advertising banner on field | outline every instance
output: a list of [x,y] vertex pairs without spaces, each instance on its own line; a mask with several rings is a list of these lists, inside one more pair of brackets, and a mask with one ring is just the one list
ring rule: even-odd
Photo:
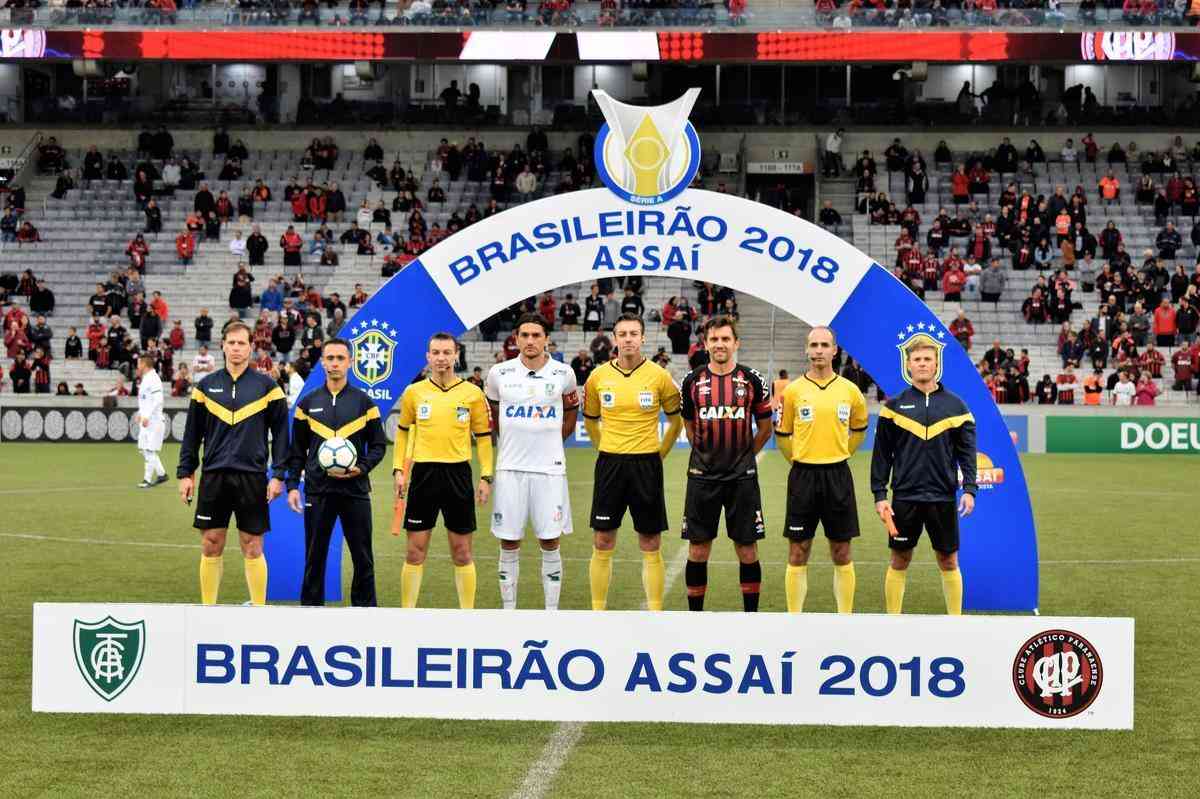
[[721,723],[1132,729],[1134,620],[1126,619],[976,616],[696,613],[374,609],[35,603],[32,710],[61,712],[420,717],[560,721],[659,721]]
[[1046,420],[1046,451],[1050,453],[1134,453],[1157,454],[1200,454],[1200,422],[1195,418],[1174,417],[1064,416],[1048,416]]
[[[1033,610],[1038,604],[1037,546],[1033,518],[1023,473],[1008,428],[973,364],[932,310],[881,266],[842,239],[790,213],[737,196],[689,188],[700,167],[700,141],[687,116],[700,90],[693,89],[671,104],[655,107],[629,106],[594,92],[607,121],[596,137],[595,168],[605,187],[568,193],[522,204],[478,222],[441,242],[386,282],[340,331],[353,346],[352,383],[365,389],[386,415],[424,365],[427,337],[440,330],[459,335],[507,306],[559,287],[629,274],[706,281],[758,297],[811,324],[831,326],[840,343],[890,395],[904,389],[903,347],[921,339],[940,352],[942,385],[964,399],[976,423],[981,482],[975,513],[962,521],[960,562],[965,578],[964,608],[982,610]],[[273,507],[273,534],[266,538],[271,598],[298,598],[304,548],[303,523],[278,500]],[[329,573],[334,580],[340,573],[341,539],[333,540]],[[304,386],[308,392],[324,382],[323,370],[316,368]]]

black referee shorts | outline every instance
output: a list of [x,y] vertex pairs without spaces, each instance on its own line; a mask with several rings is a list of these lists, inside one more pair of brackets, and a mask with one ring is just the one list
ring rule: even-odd
[[888,538],[889,548],[896,550],[910,550],[917,545],[923,529],[927,531],[934,551],[947,554],[959,550],[959,532],[957,508],[955,501],[935,502],[918,502],[896,499],[891,502],[898,536]]
[[625,455],[600,452],[595,464],[590,526],[595,530],[605,531],[616,530],[621,526],[627,509],[630,513],[635,531],[642,534],[659,534],[669,528],[664,494],[662,460],[657,453]]
[[683,525],[681,537],[695,543],[707,542],[716,539],[722,508],[725,516],[726,531],[729,538],[739,544],[752,544],[766,535],[758,479],[747,479],[723,481],[689,478],[687,483]]
[[470,462],[450,463],[418,462],[413,464],[408,484],[404,526],[405,531],[424,531],[432,529],[436,524],[440,512],[446,530],[460,534],[473,533],[476,529],[475,501]]
[[196,507],[193,526],[200,530],[228,528],[231,517],[236,517],[236,526],[239,531],[255,535],[265,534],[270,528],[270,517],[266,496],[268,479],[265,473],[259,473],[228,470],[202,471],[197,492]]
[[798,541],[811,540],[814,536],[819,522],[827,538],[834,541],[846,541],[860,535],[853,480],[848,461],[831,464],[806,464],[794,462],[788,477],[787,492],[787,508],[784,537]]

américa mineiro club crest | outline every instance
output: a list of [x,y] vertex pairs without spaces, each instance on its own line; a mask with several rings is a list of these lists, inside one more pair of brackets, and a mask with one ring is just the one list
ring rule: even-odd
[[397,342],[395,338],[397,330],[385,320],[371,319],[364,319],[353,324],[350,329],[352,351],[352,372],[356,377],[370,388],[388,379],[392,375],[393,358]]
[[111,701],[121,694],[132,682],[137,674],[144,656],[146,641],[145,621],[121,622],[110,615],[100,621],[90,622],[75,620],[73,630],[75,659],[83,679],[96,694],[106,701]]

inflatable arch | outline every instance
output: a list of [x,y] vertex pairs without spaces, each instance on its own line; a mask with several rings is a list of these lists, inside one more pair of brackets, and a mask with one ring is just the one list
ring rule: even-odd
[[[964,607],[977,610],[1031,611],[1039,605],[1036,537],[1026,482],[1009,429],[970,359],[930,309],[880,265],[838,237],[795,216],[743,198],[689,188],[662,202],[643,202],[600,187],[525,203],[479,222],[436,245],[387,282],[347,323],[341,334],[355,344],[352,382],[370,392],[385,417],[411,380],[424,366],[426,338],[438,330],[460,335],[503,307],[546,291],[607,276],[632,275],[709,281],[764,300],[811,324],[832,326],[840,344],[890,394],[904,388],[899,347],[920,333],[942,343],[942,383],[965,400],[977,420],[980,486],[975,514],[963,521],[960,561],[965,578]],[[273,532],[266,537],[270,571],[269,597],[277,600],[298,599],[303,563],[303,522],[280,499],[272,506]],[[341,536],[335,535],[330,551],[327,597],[341,597]],[[305,392],[320,384],[324,378],[319,366],[309,377]],[[769,518],[781,519],[783,508],[769,508]],[[596,147],[601,157],[607,125]],[[377,491],[375,502],[388,502],[389,496]]]

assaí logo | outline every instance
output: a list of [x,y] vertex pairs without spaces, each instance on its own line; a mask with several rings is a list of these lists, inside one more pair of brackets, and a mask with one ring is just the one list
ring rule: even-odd
[[700,166],[701,153],[698,135],[688,118],[701,90],[693,87],[672,103],[660,106],[634,106],[617,101],[600,89],[592,92],[606,120],[595,142],[594,159],[598,176],[611,191],[627,202],[649,205],[667,202],[685,190],[692,182]]
[[[1004,469],[995,465],[990,457],[983,452],[979,451],[976,456],[976,479],[979,490],[990,490],[1004,482]],[[962,483],[961,469],[958,473],[958,480],[960,487]]]

